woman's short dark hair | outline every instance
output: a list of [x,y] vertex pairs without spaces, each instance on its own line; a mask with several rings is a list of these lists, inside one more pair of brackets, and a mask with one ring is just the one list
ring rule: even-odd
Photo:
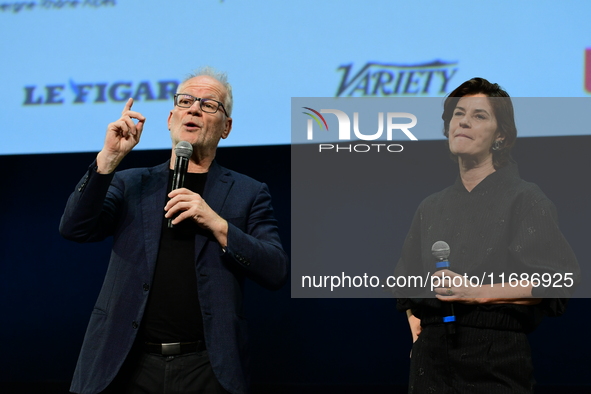
[[442,117],[444,124],[444,135],[449,138],[449,125],[458,102],[460,98],[467,95],[482,94],[494,99],[490,101],[497,123],[497,129],[503,138],[503,141],[498,150],[492,150],[493,158],[493,164],[496,170],[503,167],[513,160],[510,155],[510,150],[515,144],[517,135],[517,131],[514,118],[514,109],[510,97],[507,92],[495,83],[491,83],[485,79],[481,78],[472,78],[462,84],[448,95],[444,103],[444,110]]

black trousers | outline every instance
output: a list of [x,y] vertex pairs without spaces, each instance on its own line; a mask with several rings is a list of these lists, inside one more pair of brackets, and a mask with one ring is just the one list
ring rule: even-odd
[[135,351],[130,354],[113,382],[101,394],[108,394],[229,394],[218,381],[213,372],[206,349],[204,351],[175,356],[165,356]]
[[532,394],[534,383],[530,346],[526,334],[519,332],[457,326],[455,334],[449,334],[445,326],[442,324],[425,326],[413,346],[410,371],[409,393],[416,394],[430,393],[435,394],[467,393]]

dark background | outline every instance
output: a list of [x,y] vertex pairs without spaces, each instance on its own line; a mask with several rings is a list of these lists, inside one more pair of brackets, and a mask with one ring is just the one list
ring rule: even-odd
[[[58,224],[68,196],[97,153],[0,156],[0,179],[3,185],[0,200],[1,217],[0,234],[0,393],[56,393],[67,392],[89,317],[102,283],[110,252],[110,242],[78,244],[61,239]],[[263,393],[388,393],[405,391],[411,342],[405,316],[395,311],[395,299],[291,299],[289,285],[274,293],[248,283],[246,290],[246,305],[250,326],[254,392]],[[589,264],[586,258],[589,235],[591,188],[589,180],[591,136],[520,138],[514,152],[523,179],[537,183],[557,206],[561,228],[578,256],[584,276],[583,286],[589,284]],[[591,303],[586,299],[573,299],[564,317],[548,319],[530,336],[539,393],[568,392],[591,392],[590,366],[591,342],[588,335],[591,318],[588,313]],[[457,166],[447,156],[443,141],[421,141],[405,145],[404,159],[392,169],[392,180],[406,190],[405,200],[397,203],[405,209],[399,232],[406,233],[415,209],[423,198],[451,184],[457,175]],[[280,146],[220,148],[217,159],[220,164],[269,184],[285,250],[290,252],[290,145]],[[156,165],[170,158],[170,150],[133,151],[122,163],[121,168]],[[392,244],[393,265],[400,253],[402,238]]]

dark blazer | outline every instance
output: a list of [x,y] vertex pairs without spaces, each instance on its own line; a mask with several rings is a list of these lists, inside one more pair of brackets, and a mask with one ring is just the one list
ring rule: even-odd
[[[72,392],[93,394],[102,391],[115,377],[131,348],[144,312],[155,269],[161,230],[169,167],[169,162],[152,168],[131,169],[107,175],[97,173],[93,163],[68,200],[60,225],[60,232],[65,238],[79,242],[94,242],[113,235],[113,248],[105,280],[91,316],[71,386]],[[288,259],[281,245],[271,205],[271,198],[266,185],[241,174],[225,169],[214,162],[209,171],[203,197],[210,207],[229,222],[227,250],[224,252],[213,236],[195,235],[196,274],[207,348],[214,373],[224,388],[232,393],[248,393],[245,353],[247,344],[246,321],[243,315],[243,296],[244,278],[250,278],[268,289],[277,289],[285,283],[288,275]]]

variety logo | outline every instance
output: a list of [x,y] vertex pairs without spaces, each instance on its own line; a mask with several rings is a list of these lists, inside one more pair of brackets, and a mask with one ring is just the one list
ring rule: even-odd
[[336,93],[336,97],[344,96],[357,97],[420,96],[437,95],[446,95],[449,82],[458,70],[457,62],[449,62],[435,61],[430,63],[407,65],[402,65],[368,62],[355,75],[352,71],[353,64],[343,65],[338,68],[343,73],[341,81]]
[[65,104],[66,102],[78,104],[90,103],[123,102],[132,97],[137,101],[172,100],[178,86],[179,82],[175,80],[164,80],[153,83],[149,81],[142,81],[138,83],[128,82],[100,83],[77,83],[70,79],[68,84],[58,84],[41,86],[31,85],[24,87],[24,96],[23,105],[46,105]]
[[587,48],[585,51],[585,63],[584,67],[585,69],[584,73],[585,83],[584,81],[585,90],[589,93],[591,93],[591,48]]
[[[386,130],[386,141],[392,141],[394,136],[394,131],[400,131],[410,140],[416,141],[418,140],[410,130],[413,127],[417,124],[417,119],[415,115],[405,112],[388,112],[384,118],[384,112],[377,112],[378,124],[378,130],[374,133],[366,134],[361,132],[359,125],[359,112],[353,112],[353,134],[358,140],[369,141],[383,140],[384,130]],[[345,112],[337,109],[321,109],[318,111],[309,107],[302,107],[311,112],[302,112],[312,118],[307,120],[307,140],[314,140],[314,122],[318,125],[321,130],[325,129],[329,132],[329,127],[325,117],[321,114],[334,114],[338,122],[338,141],[351,141],[352,137],[351,128],[351,119]],[[399,144],[373,143],[371,144],[347,144],[349,145],[321,143],[319,145],[319,152],[328,151],[332,151],[337,152],[342,151],[363,153],[372,151],[379,152],[402,152],[403,146]],[[394,119],[406,119],[411,121],[405,123],[395,122]]]

